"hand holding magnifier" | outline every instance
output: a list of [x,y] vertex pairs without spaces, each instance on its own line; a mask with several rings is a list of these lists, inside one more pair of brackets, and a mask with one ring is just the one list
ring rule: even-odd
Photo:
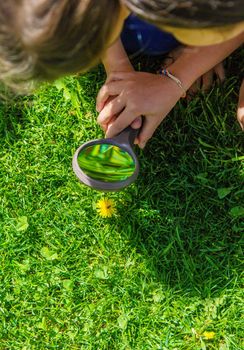
[[139,168],[139,164],[135,153],[133,149],[134,142],[139,130],[129,126],[118,135],[112,138],[104,139],[99,139],[87,142],[80,146],[74,154],[72,165],[75,173],[79,180],[84,184],[98,190],[109,191],[116,191],[128,186],[137,179]]

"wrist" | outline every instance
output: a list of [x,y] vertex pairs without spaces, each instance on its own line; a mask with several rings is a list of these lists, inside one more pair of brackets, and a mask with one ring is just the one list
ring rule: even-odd
[[185,92],[191,87],[194,82],[198,79],[199,75],[194,73],[194,72],[183,69],[180,67],[170,67],[170,73],[179,79]]
[[204,52],[200,59],[200,55],[201,48],[191,47],[185,47],[182,52],[179,58],[172,64],[168,67],[170,72],[180,80],[185,90],[187,91],[198,78],[207,71],[210,70],[205,68],[206,57],[203,61]]
[[[159,96],[164,96],[164,98],[168,97],[170,101],[171,100],[174,100],[176,104],[181,98],[183,94],[182,91],[182,90],[173,80],[168,77],[164,75],[158,75],[159,83]],[[167,94],[165,94],[165,91],[167,91]],[[162,95],[162,93],[163,91],[164,95]]]
[[172,72],[165,68],[163,68],[160,72],[159,74],[162,76],[165,76],[172,80],[178,87],[181,91],[182,95],[181,94],[181,98],[185,98],[186,96],[186,89],[184,87],[182,82],[179,78],[172,74]]
[[111,67],[105,66],[105,68],[107,75],[108,76],[113,73],[120,72],[133,72],[134,70],[133,66],[129,63],[127,64],[125,64],[113,66]]

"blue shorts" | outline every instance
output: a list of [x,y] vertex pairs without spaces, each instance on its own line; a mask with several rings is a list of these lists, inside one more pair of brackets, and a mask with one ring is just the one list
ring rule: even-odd
[[121,39],[125,49],[129,55],[132,54],[143,54],[152,56],[165,54],[169,52],[181,44],[170,34],[163,31],[159,29],[155,26],[144,21],[136,16],[132,14],[125,21],[124,27],[121,35]]

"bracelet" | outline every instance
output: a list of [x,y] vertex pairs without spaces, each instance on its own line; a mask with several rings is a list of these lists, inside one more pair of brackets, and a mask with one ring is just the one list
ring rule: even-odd
[[176,77],[172,74],[166,69],[161,69],[163,70],[160,70],[159,74],[162,75],[166,76],[173,80],[183,91],[183,96],[182,94],[181,98],[185,98],[186,96],[186,91],[183,86],[182,82]]

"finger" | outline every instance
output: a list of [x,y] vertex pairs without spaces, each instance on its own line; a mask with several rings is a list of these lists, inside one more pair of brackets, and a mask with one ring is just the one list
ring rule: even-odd
[[224,66],[222,61],[221,63],[220,63],[214,67],[214,71],[217,77],[217,81],[221,83],[222,82],[224,81],[225,77],[225,71]]
[[211,87],[213,83],[213,71],[211,70],[209,71],[202,76],[202,86],[201,88],[203,92],[207,92]]
[[192,99],[197,92],[199,91],[201,82],[201,78],[200,78],[196,81],[195,81],[187,91],[187,97],[186,95],[187,101],[193,100]]
[[108,124],[106,124],[100,125],[103,130],[104,130],[105,134],[105,136],[110,124],[114,122],[116,120],[116,116],[113,116],[110,120]]
[[125,82],[121,81],[113,81],[103,85],[99,92],[97,96],[96,103],[96,108],[97,112],[99,112],[103,109],[105,104],[106,104],[107,99],[111,96],[115,96],[120,94],[125,88]]
[[139,144],[138,142],[139,147],[143,149],[145,146],[147,142],[152,136],[159,125],[161,121],[161,119],[152,118],[148,117],[150,118],[145,118],[144,123],[143,121],[143,126],[138,138],[139,138]]
[[[142,117],[139,117],[137,118],[132,122],[130,126],[134,129],[139,129],[141,127],[142,123]],[[107,132],[109,128],[110,130],[110,126],[116,119],[116,117],[113,117],[108,125],[106,125],[106,132]],[[134,141],[134,144],[139,144],[139,140],[137,136]],[[113,137],[108,134],[109,136],[106,135],[106,137]]]
[[117,96],[109,102],[107,103],[106,104],[100,113],[97,119],[98,124],[101,125],[108,124],[113,116],[117,115],[124,109],[125,105],[124,101],[123,100],[120,96]]
[[243,79],[241,86],[239,96],[238,106],[237,113],[237,118],[242,130],[244,131],[244,81]]
[[109,138],[110,138],[118,134],[133,122],[137,117],[133,113],[128,110],[126,107],[116,119],[114,122],[109,124],[108,129],[106,133],[106,137]]
[[[105,102],[104,106],[105,106],[111,101],[117,97],[115,96],[109,96],[107,100]],[[101,124],[101,126],[102,126],[102,125]]]
[[[142,122],[142,117],[139,117],[137,118],[132,122],[131,127],[134,129],[140,129],[142,126],[143,120]],[[139,144],[139,139],[137,136],[134,141],[134,144],[137,145]]]
[[142,117],[139,117],[137,118],[132,122],[130,126],[134,129],[139,129],[142,125]]

